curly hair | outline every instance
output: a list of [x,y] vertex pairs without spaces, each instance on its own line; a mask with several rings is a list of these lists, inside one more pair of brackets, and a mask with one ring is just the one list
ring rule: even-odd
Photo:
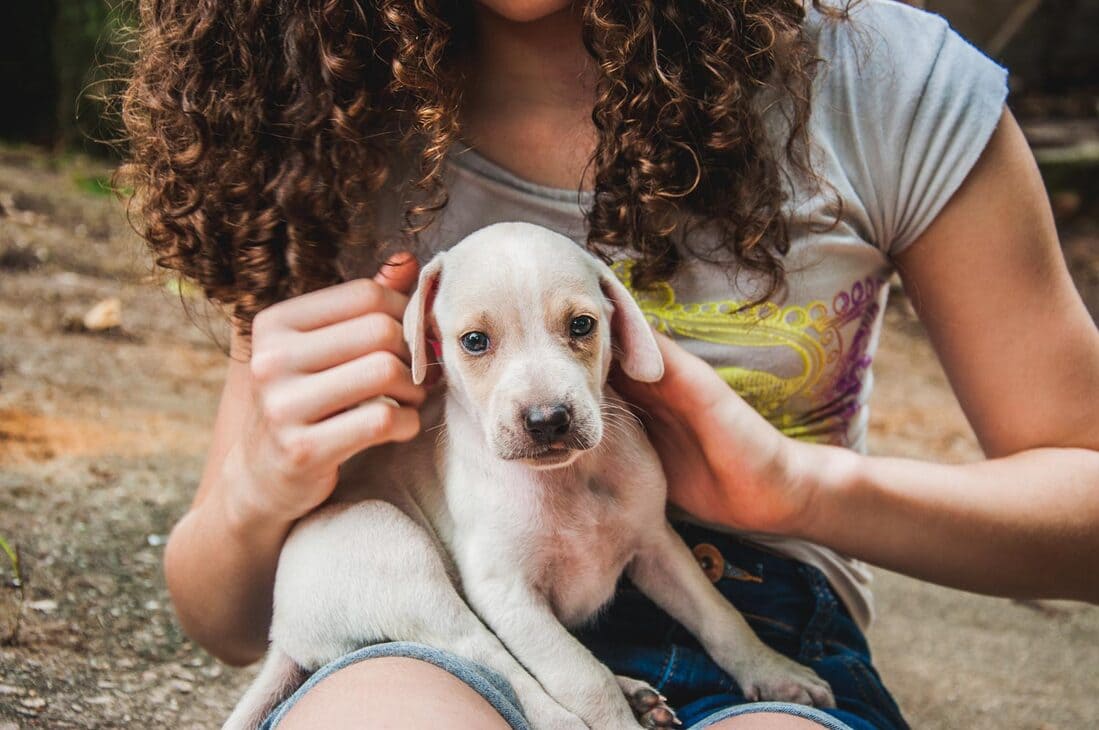
[[[121,105],[130,149],[122,174],[134,190],[135,223],[161,265],[193,280],[248,334],[252,318],[270,303],[338,282],[337,256],[344,247],[360,246],[373,256],[382,248],[371,220],[371,199],[388,184],[412,184],[401,234],[414,238],[448,202],[442,174],[449,147],[459,138],[464,59],[472,44],[472,10],[470,4],[416,0],[140,0],[137,56]],[[798,0],[685,0],[624,2],[585,0],[582,37],[599,70],[592,116],[598,140],[590,163],[595,194],[588,216],[590,249],[599,253],[622,248],[635,255],[634,284],[642,287],[673,275],[686,251],[707,260],[732,261],[764,278],[766,299],[785,281],[782,259],[789,247],[782,207],[787,195],[783,169],[811,176],[807,152],[811,78],[818,59],[802,27],[805,11]],[[766,90],[781,92],[788,122],[785,144],[775,147],[755,100]],[[716,244],[704,251],[690,249],[687,232],[697,225],[716,231]],[[395,148],[413,160],[411,180],[396,180]],[[823,12],[842,15],[845,11],[818,7]]]

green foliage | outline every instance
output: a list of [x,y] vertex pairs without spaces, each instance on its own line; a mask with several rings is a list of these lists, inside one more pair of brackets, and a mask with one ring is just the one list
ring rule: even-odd
[[17,551],[13,549],[3,537],[0,537],[0,551],[6,554],[11,564],[13,572],[13,583],[20,584],[22,579],[19,557]]
[[61,146],[107,150],[122,138],[116,100],[126,71],[126,40],[133,22],[133,2],[112,0],[62,0],[58,5],[54,34],[54,59],[58,77],[58,127]]
[[[21,623],[25,595],[24,590],[24,582],[18,548],[12,548],[4,538],[0,536],[0,550],[7,558],[11,565],[12,573],[12,579],[6,584],[0,584],[0,592],[8,593],[12,599],[12,605],[9,610],[10,616],[0,616],[11,621],[11,626],[0,626],[0,645],[9,645],[17,641]],[[5,595],[0,594],[0,604],[4,603]],[[0,614],[6,613],[0,610]]]
[[133,193],[125,189],[120,191],[116,190],[112,183],[109,175],[91,175],[87,176],[78,176],[74,177],[74,182],[77,188],[86,193],[94,195],[108,196],[112,196],[119,192],[123,197],[127,197]]

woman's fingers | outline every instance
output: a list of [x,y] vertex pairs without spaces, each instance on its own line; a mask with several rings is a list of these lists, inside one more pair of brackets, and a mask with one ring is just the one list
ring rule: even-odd
[[340,464],[363,449],[389,442],[400,442],[412,440],[420,431],[420,419],[418,411],[412,407],[399,407],[381,400],[374,400],[307,427],[300,434],[307,448],[317,448],[316,459]]
[[[418,270],[416,260],[411,254],[403,253],[391,257],[372,280],[360,279],[346,282],[279,303],[260,313],[253,326],[253,353],[260,356],[259,370],[288,374],[320,371],[376,350],[389,351],[408,362],[409,356],[400,326],[408,300],[403,292],[414,286]],[[265,358],[278,361],[268,363]]]
[[394,354],[385,351],[371,353],[318,373],[284,380],[266,396],[263,404],[267,418],[277,424],[312,423],[378,396],[387,396],[404,405],[420,406],[425,398],[426,391],[412,382],[410,368]]
[[382,312],[398,320],[402,319],[409,297],[371,279],[355,279],[292,298],[274,305],[260,312],[255,319],[253,329],[254,347],[260,346],[255,340],[268,331],[294,330],[303,332],[312,330],[373,312]]
[[318,372],[347,362],[372,352],[381,351],[392,353],[406,363],[410,362],[410,356],[399,320],[380,312],[374,312],[305,333],[295,333],[293,346],[286,351],[287,362],[286,366],[291,372],[306,373]]

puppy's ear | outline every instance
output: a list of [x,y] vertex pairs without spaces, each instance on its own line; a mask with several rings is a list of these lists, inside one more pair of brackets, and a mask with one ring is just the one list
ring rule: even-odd
[[425,381],[430,346],[427,340],[428,327],[431,319],[434,300],[443,266],[443,254],[438,254],[420,272],[417,286],[408,304],[403,318],[404,336],[411,355],[411,368],[413,380],[417,385]]
[[663,377],[664,365],[662,357],[651,328],[633,297],[608,266],[599,261],[601,287],[604,294],[613,304],[613,312],[611,326],[613,341],[620,353],[619,363],[624,373],[632,379],[641,382],[657,382]]

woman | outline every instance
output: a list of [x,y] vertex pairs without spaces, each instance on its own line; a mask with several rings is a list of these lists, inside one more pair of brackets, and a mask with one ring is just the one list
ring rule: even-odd
[[[617,379],[619,389],[644,409],[664,464],[681,530],[719,586],[772,646],[816,669],[837,692],[837,710],[750,704],[682,630],[628,587],[583,639],[612,669],[653,682],[692,727],[904,727],[904,721],[872,665],[862,632],[872,613],[863,560],[943,584],[992,594],[1098,599],[1099,491],[1099,337],[1066,272],[1038,171],[1005,102],[1005,74],[932,16],[882,0],[867,0],[847,9],[782,1],[648,3],[482,0],[469,5],[353,0],[143,2],[142,52],[125,102],[143,232],[163,264],[195,279],[234,316],[233,351],[209,457],[193,506],[173,530],[166,557],[166,578],[187,633],[224,661],[246,665],[264,650],[277,552],[294,521],[323,502],[337,484],[339,463],[360,449],[415,435],[423,391],[411,383],[398,324],[417,266],[399,254],[374,273],[385,254],[408,247],[421,257],[501,218],[542,222],[613,258],[664,338],[667,376],[651,387]],[[989,460],[948,466],[863,455],[870,377],[888,274],[899,270]],[[474,668],[448,657],[419,660],[369,648],[314,676],[313,688],[278,711],[279,728],[333,727],[393,720],[398,727],[496,728],[523,723]],[[378,394],[399,402],[348,408]]]

